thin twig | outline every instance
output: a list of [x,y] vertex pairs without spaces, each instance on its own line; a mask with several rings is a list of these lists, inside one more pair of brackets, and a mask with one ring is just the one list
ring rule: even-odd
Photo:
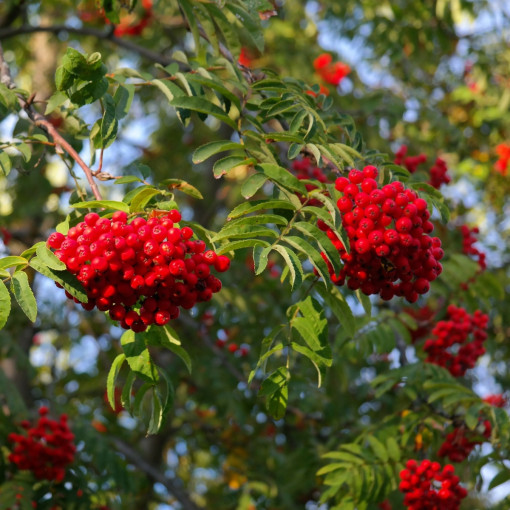
[[178,500],[181,505],[183,510],[199,510],[199,508],[190,498],[186,491],[182,488],[175,484],[173,480],[167,477],[142,457],[140,453],[133,449],[129,445],[118,439],[112,439],[116,449],[125,456],[128,461],[144,472],[156,482],[160,483],[165,486],[168,491]]
[[[85,163],[77,152],[57,130],[47,117],[34,110],[30,102],[21,95],[17,93],[18,102],[22,108],[26,112],[28,116],[36,126],[41,128],[48,133],[55,143],[57,152],[61,149],[67,153],[83,170],[89,183],[91,189],[94,196],[97,200],[101,200],[102,196],[93,177],[91,169]],[[0,43],[0,82],[12,90],[17,87],[12,79],[9,68],[4,58],[3,50]]]
[[168,65],[174,61],[170,58],[148,49],[125,39],[115,37],[110,30],[104,31],[98,29],[87,27],[72,27],[65,25],[33,26],[31,25],[23,25],[19,27],[0,29],[0,41],[23,34],[30,34],[40,32],[47,32],[55,34],[59,34],[63,32],[73,33],[78,35],[91,36],[103,40],[108,41],[113,44],[138,54],[144,58],[153,62],[163,65]]

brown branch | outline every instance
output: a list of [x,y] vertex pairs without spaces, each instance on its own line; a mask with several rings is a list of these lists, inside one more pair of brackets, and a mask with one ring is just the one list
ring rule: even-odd
[[35,26],[28,25],[23,25],[19,27],[0,29],[0,41],[20,35],[25,34],[30,34],[40,32],[49,32],[57,35],[63,32],[73,33],[78,35],[91,36],[103,40],[108,41],[117,46],[138,54],[144,58],[153,62],[163,65],[168,65],[174,61],[170,58],[165,56],[130,41],[120,38],[114,36],[111,29],[104,31],[88,27],[72,27],[65,25]]
[[[57,130],[52,124],[47,117],[38,112],[32,107],[30,99],[26,99],[21,95],[17,93],[18,101],[21,107],[36,126],[41,128],[49,134],[55,143],[57,151],[61,149],[67,153],[83,170],[89,183],[91,189],[94,196],[97,200],[101,200],[102,196],[93,177],[91,169],[85,163],[77,152]],[[8,65],[4,59],[3,50],[0,43],[0,82],[12,90],[17,87],[12,79]]]
[[142,457],[140,453],[133,449],[129,445],[118,439],[111,439],[116,449],[125,456],[127,460],[145,473],[156,482],[160,483],[165,486],[168,491],[178,500],[184,510],[199,510],[199,508],[191,499],[185,490],[174,483],[172,479],[168,478],[156,468]]

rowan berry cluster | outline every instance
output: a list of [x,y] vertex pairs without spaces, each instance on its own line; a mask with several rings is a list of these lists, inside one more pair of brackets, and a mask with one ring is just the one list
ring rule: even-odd
[[479,428],[483,428],[483,431],[471,431],[464,425],[457,427],[450,433],[449,433],[439,449],[438,456],[443,457],[448,457],[453,462],[461,462],[467,458],[476,445],[478,445],[483,442],[477,439],[481,435],[488,439],[490,436],[493,429],[489,420],[484,420],[479,423]]
[[[402,145],[399,150],[395,153],[395,157],[394,161],[396,164],[405,166],[410,173],[415,173],[419,165],[427,162],[427,156],[423,153],[416,156],[406,156],[407,152],[407,146]],[[448,184],[451,180],[450,176],[447,173],[448,169],[446,163],[441,157],[436,158],[435,164],[430,169],[430,177],[429,184],[438,190],[442,184]]]
[[[219,272],[225,272],[231,264],[228,257],[216,254],[213,250],[206,250],[205,242],[192,240],[193,230],[188,227],[179,228],[176,224],[182,219],[177,209],[166,214],[146,220],[138,215],[129,224],[127,214],[121,211],[115,212],[111,220],[94,213],[87,214],[82,222],[68,230],[67,237],[59,233],[50,234],[47,245],[56,250],[55,255],[66,264],[67,269],[78,278],[87,292],[88,302],[81,305],[88,311],[96,307],[102,311],[109,311],[110,318],[120,322],[121,327],[142,333],[151,323],[162,326],[179,316],[179,306],[188,310],[198,302],[209,301],[213,294],[221,289],[221,281],[210,273],[212,268]],[[66,291],[67,298],[79,301]]]
[[474,246],[477,241],[476,235],[480,233],[478,227],[473,227],[471,228],[466,225],[461,225],[460,228],[463,240],[462,241],[462,250],[464,254],[473,256],[477,261],[480,267],[480,271],[484,271],[487,267],[486,260],[486,254]]
[[314,68],[323,80],[331,85],[338,86],[341,81],[350,73],[351,69],[347,64],[340,62],[332,62],[332,55],[325,53],[323,53],[316,58],[313,64]]
[[28,421],[22,421],[21,426],[27,431],[27,435],[12,433],[8,436],[9,441],[14,443],[14,448],[8,458],[10,462],[14,463],[19,469],[32,471],[36,478],[50,480],[58,482],[62,481],[65,475],[65,467],[73,461],[76,449],[73,443],[74,436],[68,427],[66,414],[61,415],[59,421],[53,420],[47,417],[48,411],[47,407],[41,407],[39,411],[39,420],[33,428]]
[[493,395],[489,395],[483,399],[483,401],[495,407],[502,408],[506,406],[508,402],[506,397],[504,395],[500,394],[491,394]]
[[415,302],[420,294],[428,293],[430,282],[436,279],[442,271],[440,261],[444,254],[439,238],[429,236],[433,229],[426,201],[418,196],[414,191],[405,188],[401,182],[394,182],[379,188],[375,179],[379,171],[373,166],[366,166],[363,171],[351,170],[347,178],[341,177],[336,180],[335,188],[343,194],[336,203],[342,217],[342,222],[350,243],[349,254],[342,242],[324,222],[318,221],[318,227],[325,231],[339,253],[344,265],[339,274],[334,274],[333,268],[323,255],[328,265],[332,281],[337,285],[343,285],[347,278],[347,286],[352,290],[360,289],[366,295],[379,294],[383,300],[389,300],[396,296],[404,297],[410,302]]
[[[426,340],[424,350],[428,356],[425,361],[447,368],[453,376],[458,377],[464,375],[467,370],[474,367],[478,358],[486,352],[483,343],[487,338],[488,315],[484,314],[478,309],[472,316],[464,309],[450,304],[447,309],[449,320],[443,320],[438,322],[432,331],[433,337]],[[455,354],[449,351],[456,343],[460,346]],[[471,335],[473,341],[468,341]]]
[[449,464],[442,469],[439,463],[425,459],[419,464],[414,460],[407,461],[406,466],[400,473],[401,481],[399,487],[400,491],[405,494],[404,501],[404,505],[410,510],[458,510],[460,506],[461,500],[467,496],[467,491],[459,485],[459,477],[454,474],[455,471],[453,466]]

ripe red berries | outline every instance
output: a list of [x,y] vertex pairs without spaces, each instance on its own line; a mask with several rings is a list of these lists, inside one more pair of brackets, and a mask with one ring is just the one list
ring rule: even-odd
[[88,213],[82,222],[70,229],[67,236],[57,233],[51,234],[47,243],[49,247],[55,249],[55,255],[66,264],[68,270],[75,274],[86,290],[89,302],[81,305],[90,311],[94,306],[103,311],[109,311],[111,319],[119,321],[122,327],[140,333],[152,324],[162,326],[179,316],[179,306],[190,310],[196,303],[210,300],[213,294],[221,290],[221,283],[211,272],[212,267],[219,272],[227,271],[231,261],[224,255],[218,256],[212,249],[204,253],[206,243],[192,240],[193,230],[188,227],[179,228],[174,225],[182,219],[178,210],[173,210],[163,216],[147,219],[136,216],[129,224],[127,214],[120,211],[113,214],[112,219],[102,218],[96,213]]
[[[465,309],[451,305],[447,308],[449,320],[439,321],[432,331],[433,337],[426,340],[424,350],[428,355],[425,361],[447,368],[454,377],[463,376],[468,369],[473,368],[478,358],[486,352],[483,343],[487,337],[488,316],[477,309],[473,315],[469,315]],[[455,355],[448,350],[456,344],[461,345]],[[468,343],[469,335],[473,335],[473,340]]]
[[425,459],[418,465],[415,460],[411,460],[407,461],[406,466],[400,473],[401,481],[399,487],[400,491],[405,494],[404,501],[404,505],[410,510],[437,510],[441,509],[448,510],[458,510],[460,506],[461,500],[467,496],[467,491],[459,485],[459,477],[454,474],[454,467],[451,465],[445,465],[442,471],[439,463]]
[[439,260],[444,256],[439,238],[432,238],[426,233],[432,231],[433,225],[428,221],[430,216],[425,200],[421,199],[414,191],[405,189],[402,183],[396,182],[386,185],[379,189],[375,180],[378,173],[376,167],[368,166],[361,171],[351,170],[347,178],[341,177],[336,180],[334,187],[344,195],[337,200],[337,206],[341,213],[343,226],[350,241],[349,255],[343,243],[325,223],[319,221],[319,228],[325,230],[344,262],[344,266],[338,275],[334,275],[332,265],[323,253],[333,281],[338,285],[342,285],[346,282],[351,291],[359,289],[367,295],[378,294],[387,301],[395,296],[405,297],[410,303],[416,301],[419,295],[429,292],[431,282],[443,271]]
[[67,422],[67,416],[62,414],[58,422],[47,417],[48,409],[42,406],[39,411],[40,418],[35,426],[31,427],[29,422],[22,422],[22,427],[27,431],[27,435],[12,433],[8,436],[9,441],[14,444],[12,452],[8,457],[9,461],[15,464],[20,470],[30,470],[36,478],[50,480],[58,482],[62,481],[65,475],[65,467],[73,461],[76,449],[73,443],[74,436],[69,429]]

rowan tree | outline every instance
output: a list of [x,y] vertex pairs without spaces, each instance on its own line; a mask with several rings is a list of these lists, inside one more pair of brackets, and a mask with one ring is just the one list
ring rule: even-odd
[[383,2],[379,1],[218,0],[128,1],[5,0],[0,13],[0,508],[19,509],[378,509],[508,508],[510,425],[505,391],[508,387],[508,204],[510,148],[508,46],[510,11],[505,3],[483,0]]

